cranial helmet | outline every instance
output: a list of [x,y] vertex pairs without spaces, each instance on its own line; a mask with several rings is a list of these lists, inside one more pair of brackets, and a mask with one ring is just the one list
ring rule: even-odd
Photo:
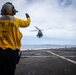
[[6,2],[2,7],[1,11],[1,15],[15,15],[17,11],[18,12],[17,10],[16,12],[16,10],[12,3],[10,2]]

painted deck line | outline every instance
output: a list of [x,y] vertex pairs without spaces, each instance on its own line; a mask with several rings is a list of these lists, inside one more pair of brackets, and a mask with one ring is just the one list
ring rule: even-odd
[[44,58],[53,57],[57,57],[55,56],[21,56],[21,58],[26,58],[30,57],[34,58],[35,57]]
[[55,52],[48,51],[47,52],[52,54],[63,59],[68,61],[74,64],[76,64],[76,61],[74,61],[70,59],[63,57],[65,56],[60,56],[60,55],[53,53]]

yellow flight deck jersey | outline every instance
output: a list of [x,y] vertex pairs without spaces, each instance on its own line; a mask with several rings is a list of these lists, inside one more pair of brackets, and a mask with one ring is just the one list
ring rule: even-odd
[[28,17],[26,21],[24,20],[19,19],[12,16],[7,16],[9,15],[5,16],[5,15],[1,17],[0,18],[0,48],[2,48],[4,50],[8,49],[6,48],[11,48],[13,50],[19,49],[20,50],[21,45],[21,41],[22,35],[20,31],[19,32],[19,27],[26,27],[30,25],[30,17],[29,19]]

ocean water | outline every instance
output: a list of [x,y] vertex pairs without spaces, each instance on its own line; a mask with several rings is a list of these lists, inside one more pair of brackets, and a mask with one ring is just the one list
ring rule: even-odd
[[49,45],[45,44],[47,45],[23,45],[21,46],[21,50],[30,50],[43,49],[54,49],[61,48],[65,48],[76,47],[76,45]]

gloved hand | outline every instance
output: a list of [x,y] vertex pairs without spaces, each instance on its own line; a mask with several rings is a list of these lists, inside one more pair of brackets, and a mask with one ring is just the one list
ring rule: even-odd
[[30,18],[30,16],[26,13],[25,12],[26,18]]

